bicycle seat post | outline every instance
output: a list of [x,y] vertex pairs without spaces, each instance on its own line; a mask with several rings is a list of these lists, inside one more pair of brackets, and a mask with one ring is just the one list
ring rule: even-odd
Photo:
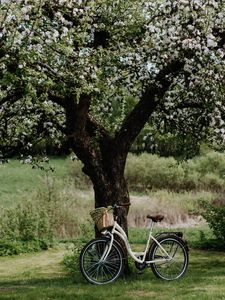
[[154,224],[153,220],[150,220],[149,225],[149,231],[152,232],[154,225]]

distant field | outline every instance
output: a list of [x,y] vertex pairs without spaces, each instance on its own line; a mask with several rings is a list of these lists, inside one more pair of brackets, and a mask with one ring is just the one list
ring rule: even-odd
[[[32,169],[32,166],[27,164],[23,164],[18,160],[12,159],[6,164],[0,165],[0,206],[10,206],[17,203],[19,200],[24,199],[31,197],[31,194],[39,188],[43,187],[45,181],[46,173],[38,169]],[[62,179],[67,175],[68,171],[69,160],[65,158],[51,158],[49,163],[56,171],[49,173],[49,176]]]
[[[32,169],[31,165],[22,164],[17,160],[12,159],[6,164],[0,165],[0,207],[4,208],[16,205],[24,200],[28,199],[33,201],[40,200],[40,197],[48,197],[48,193],[64,207],[71,207],[67,211],[70,216],[77,216],[78,222],[87,219],[88,215],[88,211],[94,207],[94,197],[91,185],[87,183],[87,179],[82,175],[81,168],[81,164],[77,161],[72,162],[69,158],[63,157],[55,157],[50,159],[49,165],[54,168],[55,172],[47,172],[37,169]],[[198,217],[198,205],[201,200],[211,201],[217,197],[216,191],[204,190],[175,191],[167,189],[145,189],[139,185],[138,190],[131,189],[131,206],[129,216],[129,224],[134,227],[137,226],[145,227],[147,224],[143,215],[150,213],[160,213],[165,215],[165,221],[163,226],[169,225],[178,227],[181,226],[196,226],[201,221]],[[149,175],[146,168],[144,175],[144,167],[143,163],[148,159],[147,155],[137,158],[131,156],[128,160],[128,182],[132,175],[131,169],[132,165],[135,173],[140,167],[142,172],[137,174],[136,182],[140,182],[142,173],[145,180]],[[165,161],[167,165],[170,160],[163,159],[162,161],[158,157],[159,167],[163,165],[162,170],[166,170]],[[135,160],[138,165],[138,169],[134,167]],[[71,219],[67,214],[65,220]],[[150,160],[155,158],[149,155]],[[79,206],[79,214],[76,213]],[[67,224],[67,228],[73,225]],[[172,169],[172,174],[174,173],[174,169]],[[171,172],[168,168],[167,172]]]

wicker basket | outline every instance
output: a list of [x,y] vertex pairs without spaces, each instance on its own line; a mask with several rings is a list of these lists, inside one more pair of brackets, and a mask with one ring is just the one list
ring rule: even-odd
[[104,207],[100,207],[90,212],[90,214],[97,227],[99,231],[101,231],[108,228],[113,226],[114,222],[113,214],[109,212],[109,209]]

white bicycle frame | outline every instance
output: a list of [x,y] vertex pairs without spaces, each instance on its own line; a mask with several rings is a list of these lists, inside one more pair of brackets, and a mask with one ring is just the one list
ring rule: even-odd
[[[133,252],[129,243],[128,238],[125,232],[117,222],[115,219],[113,227],[111,232],[107,230],[101,233],[104,235],[109,235],[111,239],[110,242],[109,247],[106,247],[106,248],[100,260],[100,261],[104,261],[107,257],[111,250],[114,240],[114,234],[118,235],[123,241],[127,250],[129,255],[137,262],[141,264],[145,262],[147,264],[169,261],[173,259],[161,245],[157,240],[152,234],[153,226],[153,221],[151,221],[149,230],[149,234],[147,242],[145,249],[145,251],[141,252]],[[165,257],[161,258],[161,259],[145,261],[148,252],[151,239],[152,240],[158,244],[158,245]]]

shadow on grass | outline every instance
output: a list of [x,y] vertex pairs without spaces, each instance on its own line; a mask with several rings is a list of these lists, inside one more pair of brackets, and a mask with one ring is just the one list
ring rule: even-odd
[[82,283],[85,290],[85,282],[80,277],[79,280],[68,277],[54,277],[50,278],[37,278],[22,280],[16,280],[0,281],[0,300],[8,299],[12,300],[17,299],[27,299],[31,300],[36,299],[40,300],[43,299],[76,299],[78,289],[78,285],[81,290]]
[[[74,299],[90,300],[105,299],[145,299],[160,295],[159,299],[175,299],[179,290],[180,299],[188,300],[193,299],[212,299],[212,290],[216,299],[223,299],[225,289],[224,285],[225,275],[225,253],[214,252],[190,251],[190,262],[188,270],[184,277],[176,281],[170,282],[166,282],[158,279],[152,274],[151,270],[146,270],[143,275],[138,275],[136,270],[132,266],[132,274],[127,277],[124,276],[114,283],[106,286],[98,286],[89,284],[79,273],[73,275],[73,277],[63,274],[60,278],[59,274],[51,274],[51,278],[32,278],[10,279],[0,280],[0,300],[26,300],[63,299],[67,300]],[[207,291],[207,286],[210,287]]]

